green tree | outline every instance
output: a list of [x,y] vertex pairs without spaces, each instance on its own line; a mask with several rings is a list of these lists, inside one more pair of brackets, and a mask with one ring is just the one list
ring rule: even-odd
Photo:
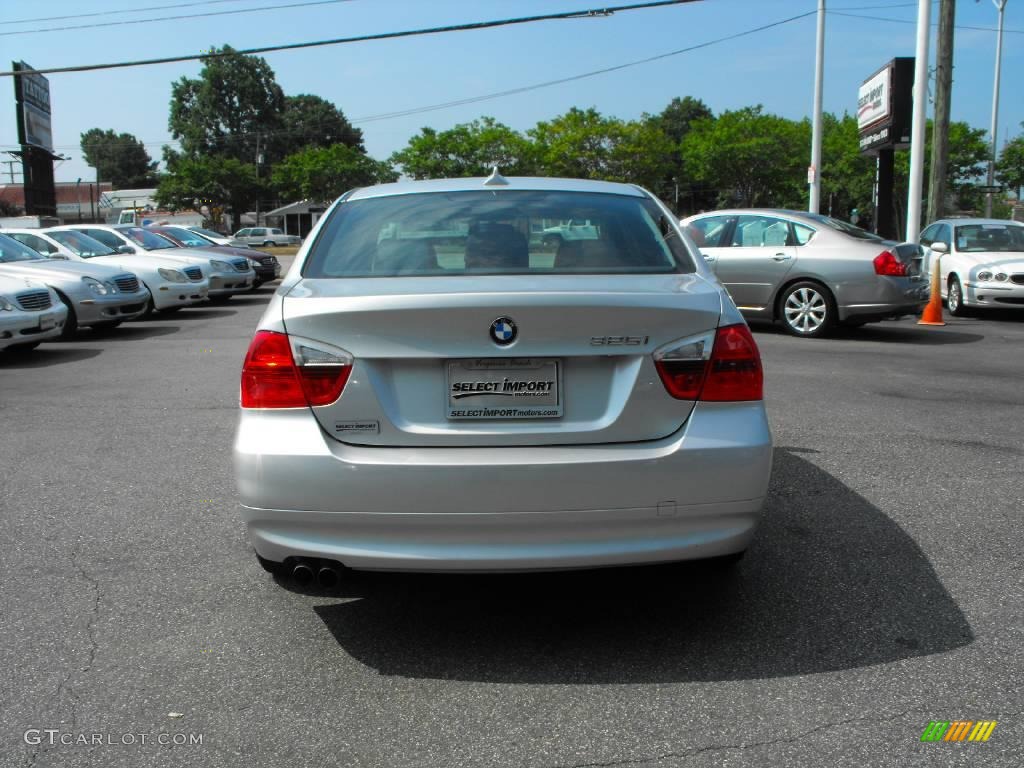
[[417,179],[487,176],[496,164],[504,175],[528,175],[535,172],[536,164],[535,149],[526,137],[492,118],[486,116],[468,123],[457,125],[451,129],[439,132],[429,127],[422,128],[419,134],[412,137],[405,148],[393,154],[389,161],[401,167],[405,174]]
[[1024,185],[1024,134],[1016,137],[1006,144],[1000,154],[996,168],[1000,182],[1015,192],[1019,192]]
[[310,147],[287,157],[274,168],[272,180],[275,187],[283,197],[328,201],[355,187],[396,180],[398,176],[389,164],[377,161],[355,148],[342,144],[336,144],[329,147]]
[[[976,189],[985,176],[989,150],[986,130],[973,128],[964,121],[950,122],[949,135],[949,152],[946,185],[948,193],[953,199],[953,207],[960,211],[978,212],[984,208],[984,194]],[[895,161],[893,203],[895,211],[896,230],[899,234],[905,230],[909,189],[909,151],[897,152]],[[923,175],[926,180],[929,176],[933,125],[929,120],[926,126],[926,143]],[[927,189],[923,189],[922,211],[926,210]]]
[[679,145],[688,133],[692,124],[697,120],[713,118],[713,113],[702,100],[687,96],[682,98],[676,97],[668,104],[662,112],[649,118],[657,123],[674,144]]
[[681,152],[685,170],[690,179],[706,184],[717,191],[718,205],[800,207],[806,202],[806,167],[810,136],[810,126],[807,120],[797,122],[763,112],[763,107],[758,106],[723,112],[717,119],[705,118],[696,120],[682,142]]
[[232,221],[238,223],[241,215],[257,200],[261,187],[253,165],[228,157],[209,156],[200,158],[182,157],[173,158],[171,171],[160,178],[155,198],[159,204],[171,210],[198,210],[203,206],[226,209],[231,213]]
[[[227,55],[203,57],[199,78],[182,78],[172,84],[169,125],[172,136],[181,142],[181,154],[192,159],[209,156],[232,158],[243,163],[256,163],[258,143],[262,152],[268,137],[282,130],[285,98],[272,70],[263,58],[238,54],[229,45],[211,52]],[[268,158],[269,165],[276,158]]]
[[86,163],[96,169],[101,181],[112,183],[115,189],[120,188],[147,187],[155,181],[157,163],[151,159],[144,146],[136,137],[128,133],[117,133],[109,129],[93,128],[81,134],[80,143]]
[[687,96],[682,98],[676,97],[657,115],[644,115],[643,119],[662,131],[671,144],[671,151],[663,158],[660,178],[650,184],[650,189],[670,205],[675,207],[677,213],[692,212],[714,206],[716,196],[708,194],[707,188],[701,183],[688,178],[681,154],[682,141],[689,132],[692,124],[697,120],[713,118],[713,113],[702,100]]
[[876,162],[874,158],[860,152],[859,135],[856,118],[848,114],[838,117],[826,112],[823,116],[823,136],[821,182],[821,213],[830,213],[837,218],[848,219],[855,208],[865,214],[873,215],[873,189],[876,172]]
[[314,95],[285,96],[281,131],[277,140],[271,143],[282,145],[276,152],[282,157],[307,147],[329,147],[339,143],[363,151],[363,135],[361,130],[352,126],[342,111],[329,101]]
[[546,175],[573,178],[608,179],[613,176],[613,153],[616,146],[623,138],[623,122],[617,119],[603,116],[593,107],[583,110],[573,107],[568,112],[549,121],[540,122],[527,132],[536,144],[540,168]]

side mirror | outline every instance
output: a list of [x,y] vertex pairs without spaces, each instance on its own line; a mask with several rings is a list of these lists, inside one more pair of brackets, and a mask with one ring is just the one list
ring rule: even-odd
[[121,254],[132,254],[136,253],[136,249],[131,246],[124,244],[126,245],[121,245],[117,248],[117,252]]
[[939,241],[935,241],[930,247],[931,250],[937,253],[943,254],[948,253],[949,249],[946,243]]

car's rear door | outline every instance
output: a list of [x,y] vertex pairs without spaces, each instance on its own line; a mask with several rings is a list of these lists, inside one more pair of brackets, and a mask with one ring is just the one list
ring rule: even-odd
[[740,309],[760,310],[767,306],[778,287],[792,268],[797,255],[797,251],[788,221],[777,217],[761,214],[746,214],[738,216],[732,230],[727,247],[715,249],[715,272]]

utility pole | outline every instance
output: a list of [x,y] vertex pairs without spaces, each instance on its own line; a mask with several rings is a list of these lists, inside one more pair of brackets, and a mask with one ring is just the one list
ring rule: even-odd
[[987,179],[987,185],[990,189],[986,195],[985,214],[988,219],[992,216],[993,202],[993,193],[991,189],[994,185],[994,167],[996,163],[998,115],[1001,68],[1001,59],[1004,19],[1004,13],[1007,0],[992,0],[998,11],[998,24],[993,92],[993,100],[990,136],[991,140],[991,147]]
[[813,107],[811,163],[808,170],[809,198],[809,213],[820,213],[821,185],[821,166],[823,126],[822,122],[823,78],[825,23],[825,0],[818,0],[816,47],[815,87]]
[[928,203],[926,221],[932,222],[944,217],[944,208],[949,149],[949,133],[954,41],[955,0],[941,0],[936,61],[936,88]]
[[916,242],[920,233],[925,135],[928,77],[928,66],[931,0],[919,0],[918,7],[915,71],[913,94],[913,115],[911,137],[911,148],[907,213],[905,241]]

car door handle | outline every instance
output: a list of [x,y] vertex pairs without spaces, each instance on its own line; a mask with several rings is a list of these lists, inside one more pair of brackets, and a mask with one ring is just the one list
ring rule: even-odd
[[705,261],[708,262],[713,262],[716,258],[712,255],[708,254],[704,253],[706,254],[702,254]]
[[775,261],[780,262],[788,260],[792,258],[792,256],[788,254],[782,253],[778,253],[771,257]]

